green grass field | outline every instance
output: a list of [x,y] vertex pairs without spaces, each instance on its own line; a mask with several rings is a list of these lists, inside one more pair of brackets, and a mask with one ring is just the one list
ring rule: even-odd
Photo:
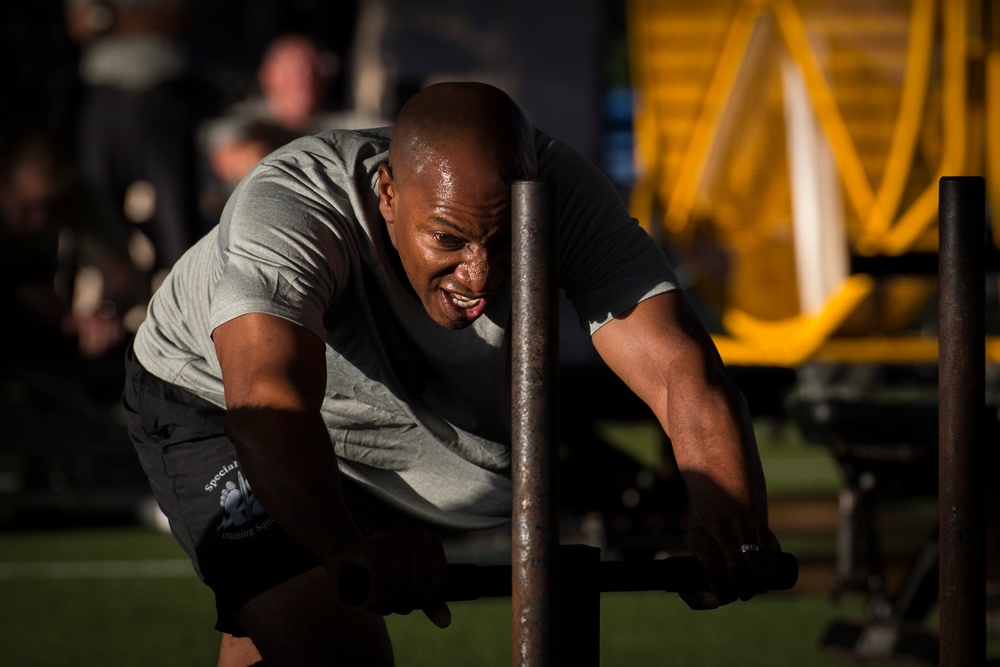
[[[195,577],[188,561],[173,539],[150,528],[135,526],[18,530],[0,526],[0,667],[214,665],[219,635],[213,630],[214,608],[211,593]],[[860,664],[855,658],[833,655],[819,650],[819,640],[830,621],[863,618],[861,599],[849,597],[837,605],[821,592],[805,590],[769,594],[711,612],[691,612],[675,595],[654,593],[605,594],[602,599],[601,662],[605,667],[688,666],[848,667]],[[498,599],[453,604],[453,627],[438,631],[418,613],[388,618],[400,667],[503,666],[511,664],[510,600]],[[840,480],[830,456],[818,447],[804,446],[788,429],[762,424],[757,427],[771,495],[836,494]],[[655,434],[645,425],[611,425],[608,432],[640,462],[655,456]],[[811,538],[782,540],[786,548],[801,555],[833,554],[835,540]],[[992,636],[986,650],[993,661],[1000,659],[1000,639]],[[864,662],[865,667],[887,667],[898,662]]]
[[[181,551],[170,538],[147,528],[125,527],[0,533],[0,663],[7,667],[213,665],[217,644],[211,595],[194,576]],[[861,615],[859,603],[836,605],[824,597],[785,592],[768,594],[747,603],[738,603],[714,612],[691,612],[674,595],[653,593],[605,594],[602,600],[602,665],[640,667],[646,665],[705,665],[846,667],[857,662],[819,652],[816,645],[826,625],[835,618]],[[453,627],[438,631],[419,614],[389,619],[400,667],[471,665],[490,667],[510,664],[510,603],[506,598],[453,604]]]

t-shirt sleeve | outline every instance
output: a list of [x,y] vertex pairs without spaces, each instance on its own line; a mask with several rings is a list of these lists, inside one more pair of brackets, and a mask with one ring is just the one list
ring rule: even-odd
[[210,315],[210,325],[212,329],[241,315],[252,312],[271,314],[300,324],[321,338],[325,338],[324,316],[330,303],[344,288],[350,274],[351,253],[343,237],[342,216],[327,196],[297,173],[291,173],[279,166],[262,165],[241,183],[231,198],[223,215],[228,221],[220,235],[220,245],[224,260],[222,275],[215,285]]
[[557,189],[559,235],[559,283],[578,313],[581,326],[591,335],[607,322],[638,303],[652,296],[677,289],[677,279],[664,253],[629,213],[621,196],[607,177],[595,166],[567,145],[538,133],[538,179],[554,181]]

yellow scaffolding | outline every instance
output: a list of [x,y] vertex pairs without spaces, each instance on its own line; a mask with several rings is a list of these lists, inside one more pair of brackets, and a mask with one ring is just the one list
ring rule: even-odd
[[[937,294],[934,277],[851,274],[849,256],[889,257],[936,250],[938,180],[943,176],[985,174],[991,203],[999,201],[1000,185],[991,176],[1000,170],[1000,52],[985,36],[983,6],[974,0],[633,0],[629,1],[629,34],[634,91],[637,179],[630,204],[637,219],[653,233],[661,233],[680,259],[680,268],[718,313],[723,329],[714,339],[729,364],[795,367],[809,360],[887,363],[934,362],[937,358],[937,338],[911,330]],[[990,361],[1000,360],[1000,340],[989,339],[986,350]]]

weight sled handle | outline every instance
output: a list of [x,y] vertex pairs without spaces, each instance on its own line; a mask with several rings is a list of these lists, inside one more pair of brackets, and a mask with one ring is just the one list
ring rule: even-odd
[[[606,561],[598,563],[596,585],[600,592],[654,591],[685,592],[707,589],[707,581],[696,559],[692,556],[677,556],[669,558],[645,561]],[[509,565],[449,564],[448,575],[444,588],[444,601],[448,602],[472,600],[491,597],[506,597],[511,595],[511,569]],[[338,581],[338,589],[341,600],[347,605],[360,606],[366,600],[370,586],[369,574],[365,569],[353,566],[344,569]],[[794,587],[798,578],[798,563],[793,554],[782,552],[777,555],[775,579],[767,584],[767,590],[788,590]],[[588,582],[576,582],[586,586]]]
[[[643,561],[607,561],[599,563],[598,572],[598,587],[601,592],[624,592],[662,590],[672,592],[690,592],[708,589],[708,584],[701,567],[693,556],[677,556],[664,559]],[[777,555],[775,563],[775,578],[766,585],[767,590],[788,590],[794,587],[798,578],[798,562],[793,554],[782,552]]]

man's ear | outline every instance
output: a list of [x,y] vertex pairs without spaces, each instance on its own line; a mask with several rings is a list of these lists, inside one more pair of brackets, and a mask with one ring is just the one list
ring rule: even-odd
[[397,194],[397,187],[393,179],[391,168],[389,167],[388,163],[383,163],[378,165],[377,169],[379,178],[378,188],[379,196],[379,208],[382,216],[386,223],[387,232],[394,247],[396,247],[395,222],[395,202]]

